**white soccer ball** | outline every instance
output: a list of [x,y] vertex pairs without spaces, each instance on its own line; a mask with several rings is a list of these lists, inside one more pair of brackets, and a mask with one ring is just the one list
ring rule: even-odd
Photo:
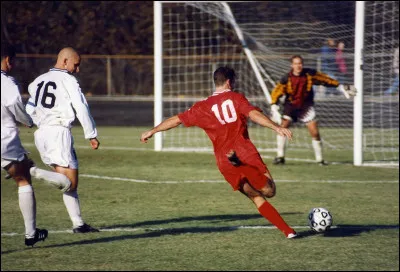
[[328,230],[332,225],[332,216],[328,210],[324,208],[314,208],[310,210],[308,217],[308,222],[311,229],[317,232],[323,232]]

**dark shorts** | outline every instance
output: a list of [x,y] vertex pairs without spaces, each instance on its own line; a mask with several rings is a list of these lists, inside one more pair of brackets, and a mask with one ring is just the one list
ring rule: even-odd
[[316,113],[314,108],[313,105],[304,105],[303,107],[299,108],[294,107],[290,104],[289,103],[284,105],[283,116],[283,118],[291,121],[294,122],[300,121],[304,123],[307,123],[316,119]]

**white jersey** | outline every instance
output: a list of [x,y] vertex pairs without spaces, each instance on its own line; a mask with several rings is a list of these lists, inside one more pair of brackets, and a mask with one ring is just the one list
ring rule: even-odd
[[89,111],[89,107],[76,78],[66,70],[52,68],[46,73],[39,76],[29,85],[28,89],[30,96],[26,109],[32,118],[34,122],[39,128],[43,127],[60,126],[70,128],[72,123],[75,119],[75,113],[83,128],[85,137],[87,139],[93,138],[97,137],[97,131],[95,123]]
[[14,78],[8,75],[3,71],[1,71],[1,158],[6,159],[11,161],[16,160],[22,160],[27,152],[25,150],[22,146],[19,136],[19,130],[17,126],[17,121],[27,126],[31,127],[33,124],[32,120],[26,112],[20,94],[18,85]]

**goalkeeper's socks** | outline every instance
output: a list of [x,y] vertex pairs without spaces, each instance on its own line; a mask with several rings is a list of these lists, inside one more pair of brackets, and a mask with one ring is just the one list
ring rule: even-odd
[[261,215],[268,220],[274,225],[281,231],[285,234],[286,238],[290,233],[295,233],[295,232],[284,220],[280,215],[276,209],[267,201],[265,201],[258,209]]

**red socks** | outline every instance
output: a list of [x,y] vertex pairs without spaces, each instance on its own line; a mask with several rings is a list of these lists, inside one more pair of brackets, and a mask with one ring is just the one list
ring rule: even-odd
[[268,220],[280,230],[286,235],[284,236],[286,236],[291,233],[295,233],[295,232],[283,219],[275,208],[267,201],[265,201],[258,209],[261,215]]

